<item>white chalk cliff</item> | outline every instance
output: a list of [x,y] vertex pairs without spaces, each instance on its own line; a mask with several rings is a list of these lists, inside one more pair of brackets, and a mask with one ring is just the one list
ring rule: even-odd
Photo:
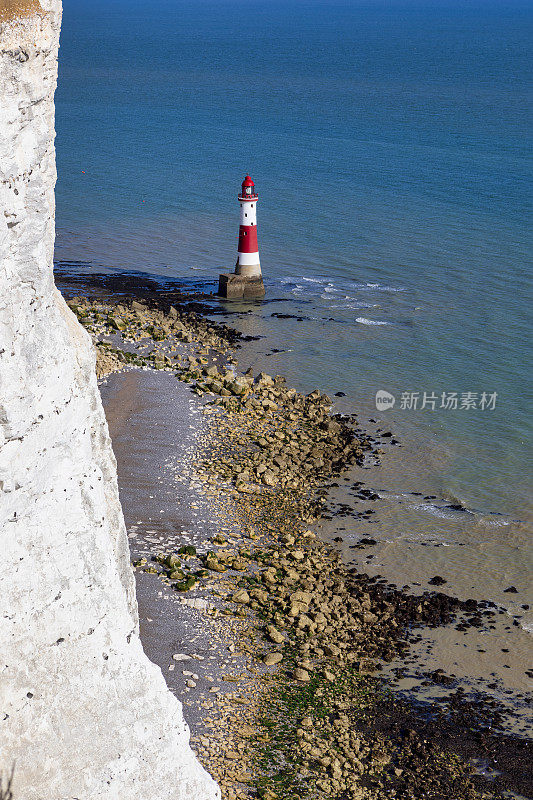
[[126,533],[118,496],[115,464],[95,377],[95,358],[88,335],[81,328],[54,286],[52,271],[55,169],[53,96],[56,82],[61,5],[59,0],[0,0],[0,772],[6,777],[14,765],[13,800],[213,800],[220,797],[218,788],[199,764],[189,746],[189,735],[179,702],[168,691],[161,672],[145,656],[138,635],[137,610]]

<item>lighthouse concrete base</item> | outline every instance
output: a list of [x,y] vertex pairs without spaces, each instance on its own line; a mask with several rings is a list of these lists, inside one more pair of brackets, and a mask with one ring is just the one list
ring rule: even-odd
[[228,299],[255,299],[264,297],[265,291],[263,280],[261,275],[257,276],[252,276],[238,275],[233,273],[219,274],[219,280],[218,295]]

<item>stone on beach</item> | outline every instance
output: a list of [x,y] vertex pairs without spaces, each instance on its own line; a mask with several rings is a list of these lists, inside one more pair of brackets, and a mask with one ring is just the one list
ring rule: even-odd
[[269,639],[275,643],[280,644],[284,642],[284,637],[277,629],[274,625],[268,625],[266,630]]
[[272,652],[266,654],[263,658],[263,663],[268,666],[272,666],[281,662],[283,658],[282,654],[278,652]]

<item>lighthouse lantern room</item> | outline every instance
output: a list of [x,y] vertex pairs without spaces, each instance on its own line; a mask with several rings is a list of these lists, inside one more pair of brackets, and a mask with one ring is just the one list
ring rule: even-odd
[[219,275],[219,296],[236,299],[247,298],[256,298],[264,296],[265,292],[262,276],[258,249],[257,226],[257,208],[258,196],[254,182],[247,174],[242,183],[238,199],[240,206],[240,218],[237,260],[234,273]]

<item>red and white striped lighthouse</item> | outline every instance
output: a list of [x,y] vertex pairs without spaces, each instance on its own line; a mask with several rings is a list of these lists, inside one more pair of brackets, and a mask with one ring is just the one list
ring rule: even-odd
[[258,198],[253,179],[247,174],[241,186],[241,191],[238,197],[240,205],[240,221],[238,251],[238,255],[234,273],[224,273],[219,275],[218,295],[227,299],[244,300],[261,299],[265,294],[265,289],[262,277],[259,257],[257,237],[257,221],[256,210]]
[[253,179],[247,174],[241,185],[241,192],[238,197],[240,205],[240,226],[239,231],[238,254],[235,273],[244,277],[261,277],[261,269],[258,249],[257,232],[257,220],[256,209],[258,198]]

